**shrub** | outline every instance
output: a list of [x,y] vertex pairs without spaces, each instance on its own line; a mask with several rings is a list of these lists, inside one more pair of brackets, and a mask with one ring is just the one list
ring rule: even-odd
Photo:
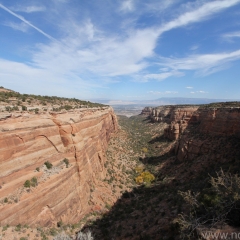
[[67,234],[63,232],[59,234],[52,239],[54,240],[72,240],[72,238],[67,235]]
[[15,227],[15,231],[20,231],[21,229],[21,224],[19,224]]
[[66,105],[63,107],[65,110],[69,110],[72,109],[72,106],[68,105]]
[[202,193],[192,193],[191,191],[185,192],[178,192],[188,204],[190,208],[190,213],[188,216],[181,214],[176,218],[174,222],[179,228],[181,233],[181,237],[191,239],[195,237],[196,229],[208,225],[210,228],[215,226],[218,223],[225,224],[227,223],[231,225],[238,226],[240,225],[240,217],[239,219],[240,211],[240,177],[236,175],[232,175],[229,173],[225,173],[221,170],[222,171],[217,172],[217,178],[211,177],[210,179],[211,187],[208,189],[204,189]]
[[34,176],[31,180],[31,185],[32,187],[36,187],[38,184],[36,176],[35,178]]
[[48,161],[47,161],[44,163],[47,168],[47,169],[51,169],[53,165]]
[[49,234],[53,236],[57,235],[57,230],[54,228],[50,228],[49,233],[51,233]]
[[7,106],[5,107],[6,111],[9,111],[7,112],[11,111],[11,107],[10,106]]
[[26,180],[24,184],[24,187],[29,188],[31,187],[31,183],[30,180]]
[[69,164],[69,160],[66,158],[64,158],[63,162],[65,163],[67,168],[68,168]]
[[149,152],[148,151],[148,150],[145,146],[143,149],[142,147],[142,152],[145,153]]
[[39,166],[38,168],[37,166],[36,171],[38,171],[39,173],[40,169]]
[[4,201],[4,203],[8,203],[8,198],[5,198]]
[[135,171],[140,174],[143,172],[144,168],[145,167],[139,166],[135,168]]
[[77,236],[76,240],[94,240],[94,239],[91,232],[89,231],[85,233],[81,232],[78,233]]
[[57,227],[59,227],[59,228],[63,226],[63,222],[62,221],[58,221],[60,222],[57,222]]
[[155,180],[155,178],[153,174],[152,175],[149,171],[145,171],[140,174],[140,175],[135,178],[136,183],[139,184],[146,183],[150,183]]
[[27,111],[27,107],[23,105],[22,106],[22,111]]
[[30,180],[26,180],[24,184],[24,187],[29,188],[32,186],[32,187],[36,187],[38,184],[37,179],[38,178],[34,177]]
[[6,226],[3,226],[2,231],[6,231],[9,227],[8,223]]

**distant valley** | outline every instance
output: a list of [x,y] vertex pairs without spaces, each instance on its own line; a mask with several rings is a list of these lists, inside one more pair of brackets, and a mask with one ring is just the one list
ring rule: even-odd
[[147,106],[152,107],[168,105],[196,105],[213,103],[220,102],[227,102],[240,101],[236,99],[218,99],[198,98],[182,98],[178,97],[180,98],[161,98],[154,100],[138,101],[140,100],[130,101],[123,101],[103,100],[99,99],[99,103],[106,104],[112,106],[114,110],[117,115],[123,115],[129,117],[140,114],[143,108]]

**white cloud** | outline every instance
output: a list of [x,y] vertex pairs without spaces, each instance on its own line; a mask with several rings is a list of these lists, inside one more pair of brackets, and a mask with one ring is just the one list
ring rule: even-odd
[[236,32],[227,33],[222,35],[222,38],[228,41],[232,41],[234,37],[235,38],[240,38],[240,31],[234,31]]
[[207,94],[208,92],[200,90],[201,91],[192,91],[189,93],[193,94],[198,93],[203,94]]
[[158,0],[150,3],[144,3],[144,6],[146,11],[162,13],[161,12],[169,8],[173,5],[177,3],[180,0],[167,0],[159,2]]
[[126,0],[122,2],[120,7],[120,11],[127,12],[132,12],[134,9],[134,0]]
[[[196,55],[178,59],[174,58],[159,58],[161,67],[158,73],[152,74],[148,73],[147,67],[151,64],[148,59],[156,56],[154,51],[159,37],[163,32],[192,23],[204,20],[211,15],[218,12],[239,2],[240,0],[224,0],[207,3],[196,9],[183,14],[158,28],[132,29],[123,35],[119,34],[115,35],[97,28],[90,20],[80,24],[72,19],[68,22],[64,18],[62,26],[63,38],[58,41],[52,41],[49,43],[39,45],[35,51],[29,65],[4,61],[0,69],[1,77],[8,76],[11,82],[14,80],[29,86],[34,84],[26,79],[35,79],[34,83],[38,82],[37,88],[41,88],[44,79],[51,79],[51,83],[45,85],[66,83],[68,82],[81,85],[86,87],[91,86],[98,88],[112,77],[116,77],[125,75],[129,75],[133,77],[142,73],[141,81],[147,81],[151,80],[161,81],[173,76],[177,77],[185,75],[180,70],[199,70],[209,72],[226,63],[240,58],[240,50],[235,52],[214,54]],[[55,39],[22,17],[1,4],[1,8],[19,19],[26,25],[33,28],[51,40]],[[122,11],[132,11],[135,9],[133,1],[128,0],[123,2]],[[161,94],[169,94],[175,92],[167,91]]]
[[240,2],[240,0],[219,0],[217,1],[209,2],[204,4],[196,9],[186,12],[180,15],[180,16],[173,20],[163,25],[159,30],[160,34],[175,28],[185,26],[189,24],[199,22],[205,20],[210,17],[210,16],[219,12],[225,9],[235,5]]
[[238,60],[240,59],[240,50],[238,50],[233,52],[219,53],[213,54],[191,55],[185,58],[162,58],[162,60],[159,64],[159,65],[168,67],[176,71],[185,70],[199,70],[203,75],[207,75],[212,73],[216,71],[219,71],[223,69],[227,63]]
[[71,97],[75,96],[79,96],[79,91],[81,91],[82,97],[86,98],[89,96],[84,94],[84,92],[88,92],[89,90],[102,88],[102,83],[93,83],[85,81],[78,76],[74,74],[62,75],[61,72],[57,73],[53,72],[49,69],[42,69],[38,67],[29,65],[22,63],[5,60],[0,58],[0,85],[3,85],[11,89],[19,89],[20,92],[25,93],[32,93],[39,94],[39,92],[45,92],[45,94],[52,95],[67,96]]
[[153,80],[161,81],[167,78],[174,76],[183,76],[184,74],[180,72],[176,71],[168,71],[170,72],[166,72],[154,74],[147,74],[142,77],[145,79],[146,83],[147,81],[152,79]]
[[10,27],[15,30],[21,31],[23,32],[27,32],[29,28],[29,24],[28,26],[27,24],[23,22],[19,23],[11,22],[5,22],[3,25]]
[[147,93],[154,95],[159,95],[172,94],[176,94],[179,92],[175,91],[163,91],[165,92],[157,91],[148,91]]
[[104,35],[93,26],[90,28],[94,31],[89,34],[89,23],[77,28],[79,30],[73,31],[71,35],[62,40],[62,43],[57,42],[53,42],[48,45],[39,45],[39,51],[34,54],[33,60],[35,65],[42,68],[50,69],[57,72],[69,72],[73,71],[78,74],[82,74],[86,72],[100,76],[116,76],[132,74],[140,71],[146,67],[147,63],[144,59],[153,55],[157,37],[156,31],[152,29],[137,30],[130,33],[126,38],[106,36]]
[[188,89],[193,89],[193,87],[189,86],[185,87]]
[[13,6],[15,7],[11,7],[12,12],[13,11],[20,12],[30,13],[39,12],[45,11],[47,9],[43,6]]
[[190,47],[190,50],[193,51],[197,50],[199,47],[199,45],[192,45],[194,46]]

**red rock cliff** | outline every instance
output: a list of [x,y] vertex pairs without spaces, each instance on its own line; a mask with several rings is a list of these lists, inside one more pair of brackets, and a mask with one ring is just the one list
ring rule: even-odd
[[[219,159],[221,154],[215,154],[224,149],[226,150],[228,146],[228,137],[233,137],[240,138],[240,108],[200,108],[192,115],[198,117],[198,124],[194,126],[190,124],[185,127],[188,131],[183,134],[176,146],[176,151],[178,159],[181,160],[187,159],[188,160],[192,160],[198,156],[212,154],[212,159]],[[224,138],[226,142],[220,146],[220,143],[217,142]],[[214,137],[214,141],[210,139]]]
[[[75,110],[70,112],[60,113],[30,114],[26,113],[22,114],[6,114],[0,118],[0,221],[1,224],[20,224],[40,225],[44,226],[51,225],[56,225],[56,222],[61,220],[66,223],[73,223],[78,221],[87,213],[93,209],[95,201],[100,205],[113,201],[110,193],[103,181],[107,170],[104,167],[105,157],[105,153],[111,134],[115,132],[118,126],[116,117],[113,112],[112,108],[96,108],[94,109]],[[26,180],[32,180],[33,176],[37,178],[38,186],[27,188],[23,186]],[[51,169],[47,169],[44,163],[48,161],[54,165]],[[63,160],[66,158],[69,162],[68,166]],[[92,194],[94,188],[94,197]]]
[[[222,161],[228,160],[221,158],[225,153],[215,154],[224,148],[226,153],[226,146],[228,146],[228,137],[233,137],[240,138],[240,103],[236,102],[231,103],[219,103],[214,106],[211,104],[203,106],[163,106],[144,110],[148,110],[150,118],[153,122],[166,122],[170,124],[164,131],[165,137],[171,140],[176,140],[176,152],[178,160],[193,160],[200,156],[205,156],[210,155],[205,159],[222,159]],[[214,141],[210,138],[214,137]]]

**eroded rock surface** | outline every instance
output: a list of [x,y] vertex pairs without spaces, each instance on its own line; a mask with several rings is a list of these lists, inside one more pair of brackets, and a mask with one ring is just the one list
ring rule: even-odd
[[[116,117],[113,112],[112,108],[91,108],[59,113],[32,114],[26,113],[22,113],[0,116],[0,170],[0,222],[2,225],[6,224],[15,225],[19,223],[24,224],[48,226],[55,225],[57,221],[62,221],[66,223],[73,223],[79,220],[83,216],[94,209],[94,203],[98,203],[98,206],[105,206],[106,202],[114,202],[114,198],[106,184],[102,181],[107,173],[104,164],[106,159],[105,153],[111,134],[117,130],[118,126]],[[24,187],[25,182],[31,179],[36,176],[38,182],[37,186],[28,188]],[[44,163],[48,161],[53,164],[53,168],[47,169]],[[69,164],[64,163],[64,159],[68,160]],[[94,185],[94,197],[92,195]]]

